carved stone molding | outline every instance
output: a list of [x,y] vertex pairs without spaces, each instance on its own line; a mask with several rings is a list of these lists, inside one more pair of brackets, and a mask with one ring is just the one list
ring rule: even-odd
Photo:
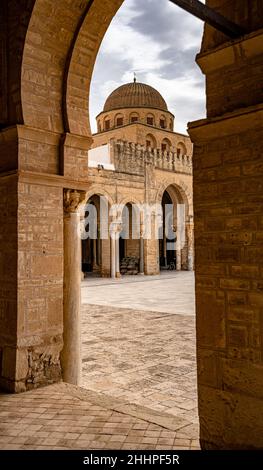
[[86,193],[85,191],[77,190],[64,189],[64,212],[67,214],[74,213],[79,211],[81,205],[85,202],[86,198]]

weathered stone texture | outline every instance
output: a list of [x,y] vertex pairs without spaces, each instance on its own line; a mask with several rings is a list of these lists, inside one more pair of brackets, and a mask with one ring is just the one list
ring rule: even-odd
[[59,135],[30,128],[19,126],[18,128],[19,154],[19,169],[26,171],[37,172],[39,173],[60,174],[60,139]]
[[23,375],[14,379],[20,382],[19,387],[32,387],[57,380],[60,375],[60,369],[59,354],[62,347],[63,316],[63,212],[62,189],[32,184],[19,183],[18,229],[19,234],[18,243],[18,318],[17,329],[19,350],[24,351],[28,358],[28,367],[23,369]]
[[1,353],[0,356],[1,361],[0,366],[0,386],[5,385],[5,379],[9,377],[10,371],[14,372],[15,364],[14,358],[16,343],[17,313],[17,207],[18,203],[17,184],[17,176],[10,176],[12,177],[1,178],[0,193],[0,239],[1,243],[0,262],[0,346]]
[[[199,409],[202,447],[207,449],[262,448],[262,420],[263,398],[261,383],[262,367],[263,336],[261,312],[262,308],[262,256],[260,215],[262,211],[263,191],[261,161],[262,120],[260,79],[260,63],[262,59],[262,37],[255,32],[254,49],[247,46],[248,38],[237,42],[236,47],[229,43],[221,48],[221,60],[216,60],[217,51],[199,55],[198,62],[207,76],[208,120],[190,125],[190,134],[196,144],[194,156],[194,190],[196,269],[197,343],[199,390]],[[245,51],[243,55],[235,52],[235,47],[240,51]],[[214,116],[222,116],[216,119],[210,119]],[[207,32],[205,42],[210,37]]]
[[[262,28],[262,4],[261,0],[241,0],[230,0],[226,1],[222,0],[206,0],[206,4],[210,7],[215,9],[228,19],[243,27],[248,33]],[[205,33],[203,37],[202,52],[212,49],[225,43],[227,39],[225,35],[206,24],[205,27]]]
[[[90,138],[88,119],[88,88],[98,47],[111,20],[122,1],[114,0],[88,2],[77,0],[5,0],[8,27],[0,35],[1,50],[8,66],[7,100],[3,100],[4,113],[1,119],[2,128],[20,124],[35,128],[33,133],[17,137],[15,132],[4,129],[1,133],[0,239],[1,243],[0,282],[0,334],[1,386],[16,392],[60,379],[59,353],[62,347],[63,261],[62,222],[63,218],[62,195],[63,187],[91,191],[105,182],[97,170],[90,170],[88,176],[93,175],[94,188],[83,185],[86,147],[76,141],[78,135]],[[263,424],[262,365],[263,338],[262,305],[262,251],[263,227],[262,206],[263,196],[261,144],[262,140],[262,99],[261,78],[263,13],[261,0],[209,0],[207,4],[244,27],[251,34],[237,41],[228,42],[225,36],[206,25],[202,49],[198,62],[207,76],[208,120],[191,125],[190,132],[195,145],[194,162],[194,195],[196,238],[197,344],[201,438],[203,448],[262,448]],[[152,173],[147,173],[148,201],[157,200],[164,187],[158,179],[151,185]],[[150,260],[144,260],[149,274],[156,269],[155,247],[150,246]],[[130,183],[137,189],[143,188],[139,176],[130,175]],[[125,193],[126,179],[118,174],[116,179]],[[114,201],[117,188],[104,186]],[[38,135],[35,129],[50,132],[44,139]],[[2,67],[0,83],[6,83],[6,71]],[[17,174],[6,176],[4,172],[16,170]],[[74,145],[66,134],[71,134]]]

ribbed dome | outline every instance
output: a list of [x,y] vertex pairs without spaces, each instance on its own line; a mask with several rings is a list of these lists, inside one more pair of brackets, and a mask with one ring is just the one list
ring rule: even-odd
[[121,86],[112,92],[106,101],[104,107],[103,111],[106,112],[116,109],[125,108],[134,108],[138,107],[155,108],[160,109],[164,111],[168,111],[167,105],[165,101],[159,92],[155,89],[147,84],[139,83],[135,81]]

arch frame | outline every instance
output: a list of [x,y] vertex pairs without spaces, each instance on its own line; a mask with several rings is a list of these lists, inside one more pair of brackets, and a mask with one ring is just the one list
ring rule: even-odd
[[[228,235],[223,228],[227,220],[226,209],[231,209],[235,215],[245,207],[256,226],[259,219],[251,205],[251,200],[257,201],[262,191],[262,183],[257,169],[249,169],[250,175],[235,178],[231,172],[236,156],[240,156],[239,165],[247,168],[248,163],[244,155],[255,155],[255,143],[259,146],[259,134],[262,130],[262,98],[256,67],[250,68],[251,60],[262,60],[262,2],[254,2],[253,9],[247,9],[247,2],[221,0],[216,2],[218,11],[233,20],[237,19],[252,32],[236,41],[227,42],[227,38],[206,24],[201,54],[197,59],[207,77],[207,119],[189,126],[191,137],[195,144],[194,152],[196,165],[194,175],[195,213],[199,230],[196,237],[197,267],[197,324],[199,371],[199,408],[201,419],[201,440],[203,448],[262,448],[262,399],[260,349],[263,341],[261,333],[256,338],[260,347],[252,346],[249,353],[238,344],[239,358],[231,347],[231,341],[236,342],[235,325],[229,323],[229,305],[225,302],[234,296],[233,290],[237,290],[237,279],[232,272],[233,262],[239,263],[241,271],[246,268],[245,260],[260,271],[260,255],[262,251],[256,230],[251,229],[254,246],[243,246],[244,240],[226,241]],[[47,131],[59,135],[63,134],[66,130],[62,114],[63,85],[65,65],[76,26],[65,31],[57,21],[62,15],[66,22],[66,7],[72,8],[74,26],[78,23],[87,3],[79,0],[66,1],[56,0],[45,5],[45,0],[27,2],[29,10],[35,5],[27,32],[25,45],[21,28],[17,28],[19,35],[19,52],[24,49],[22,69],[15,60],[14,90],[17,94],[17,113],[11,124],[22,123],[43,133]],[[12,375],[1,379],[11,391],[25,391],[28,368],[27,346],[34,350],[36,338],[49,338],[49,346],[38,344],[38,358],[47,351],[46,366],[56,359],[58,365],[58,355],[52,355],[51,346],[58,338],[49,336],[50,332],[45,329],[37,332],[26,331],[23,321],[27,314],[21,286],[24,282],[22,261],[18,259],[18,266],[12,280],[20,287],[20,306],[8,304],[7,310],[12,313],[13,336],[8,346],[4,345],[5,364],[11,364]],[[55,190],[49,182],[46,189],[31,178],[31,186],[19,172],[9,185],[1,182],[8,195],[16,201],[15,224],[9,212],[10,227],[15,226],[13,236],[21,258],[22,248],[16,232],[17,226],[27,228],[23,212],[25,206],[34,208],[34,200],[48,202],[52,219],[48,220],[49,226],[56,218],[61,222],[63,215],[61,180]],[[99,28],[97,39],[95,30],[90,47],[89,72],[93,69],[96,51],[106,29],[122,1],[112,0],[94,0],[92,5],[105,5],[106,15],[101,15],[99,7],[91,23],[85,21],[78,36],[80,47],[74,47],[77,66],[81,59],[78,54],[86,34],[97,24]],[[86,125],[84,130],[79,121],[74,128],[74,109],[76,96],[72,93],[73,65],[69,73],[67,100],[71,101],[72,109],[68,109],[69,131],[85,138],[90,134]],[[38,268],[44,255],[42,251],[33,254],[28,247],[25,258],[35,267],[34,276],[38,283],[44,282],[43,269]],[[256,288],[251,289],[252,282],[245,292],[246,299],[250,298],[249,308],[256,317],[260,302]],[[38,71],[37,61],[41,56],[49,75],[33,74],[29,65],[30,59]],[[212,211],[217,212],[219,224],[216,235],[211,236],[208,226]],[[69,35],[63,52],[56,51],[58,33]],[[17,8],[15,19],[20,18],[20,27],[25,18],[23,10],[25,2],[14,2]],[[80,86],[80,101],[88,95],[85,83],[86,74]],[[248,325],[261,332],[263,325],[246,321],[243,332]],[[42,93],[31,94],[31,88],[38,84],[41,90],[48,95],[43,99]],[[48,90],[47,79],[52,79],[50,70],[53,66],[53,81],[49,86],[54,93],[54,101]],[[61,334],[61,324],[59,316],[52,328]],[[56,311],[61,312],[62,299],[59,292],[55,297],[58,302]],[[213,172],[215,177],[208,184],[204,177]],[[47,112],[42,112],[42,101],[47,102]],[[53,22],[54,28],[45,33],[44,29]],[[19,144],[16,159],[21,159],[21,147]],[[57,284],[61,289],[62,281],[58,271]],[[48,50],[50,33],[54,47]],[[220,241],[222,249],[219,253],[215,237]],[[74,183],[78,189],[81,178],[76,177]],[[214,6],[216,0],[207,0],[208,5]],[[61,265],[62,253],[59,245],[60,258],[56,262]],[[80,108],[86,117],[87,105]],[[53,264],[45,262],[44,266],[47,270]],[[62,234],[56,226],[59,241]],[[234,380],[237,375],[242,377],[241,381]],[[38,209],[47,210],[40,203]],[[244,260],[244,252],[251,255]],[[74,155],[74,166],[79,161]],[[5,149],[9,155],[9,147],[4,144]],[[54,380],[59,380],[58,375],[54,375]],[[55,200],[57,207],[50,203]],[[251,187],[251,177],[255,183]],[[6,282],[11,281],[6,274]],[[215,312],[211,316],[211,306]],[[30,49],[33,57],[28,56]],[[238,88],[238,94],[232,91]],[[248,94],[248,88],[254,92]],[[239,73],[241,67],[244,75]],[[44,84],[35,82],[43,80]]]

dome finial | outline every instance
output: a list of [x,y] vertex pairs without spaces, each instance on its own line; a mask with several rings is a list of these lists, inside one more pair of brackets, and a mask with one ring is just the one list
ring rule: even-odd
[[136,73],[137,72],[134,72],[134,82],[135,84],[137,80]]

